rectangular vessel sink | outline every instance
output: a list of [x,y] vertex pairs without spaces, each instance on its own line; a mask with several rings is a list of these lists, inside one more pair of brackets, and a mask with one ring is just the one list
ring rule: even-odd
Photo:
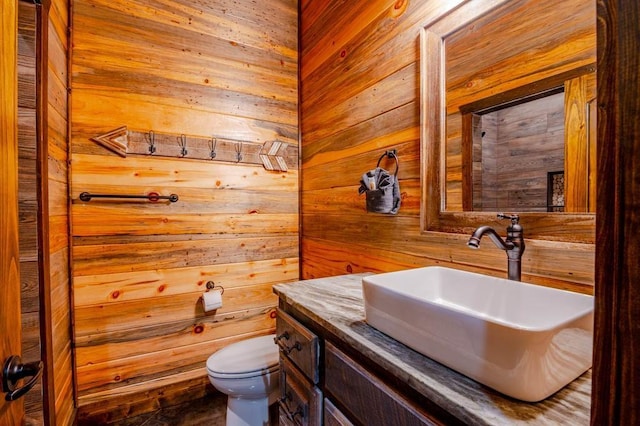
[[417,351],[485,385],[516,399],[533,402],[545,399],[578,377],[592,366],[593,316],[594,302],[591,296],[441,267],[426,267],[364,277],[362,281],[366,320],[368,324]]

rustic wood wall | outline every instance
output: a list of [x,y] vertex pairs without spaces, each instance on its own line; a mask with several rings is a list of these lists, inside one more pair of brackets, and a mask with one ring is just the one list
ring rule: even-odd
[[[470,251],[466,246],[468,234],[420,232],[420,138],[419,35],[421,29],[463,1],[448,2],[393,0],[361,0],[329,3],[318,0],[308,0],[301,3],[301,162],[302,277],[308,278],[363,271],[389,271],[412,267],[437,264],[505,276],[506,255],[488,245],[479,251]],[[594,244],[571,244],[571,250],[562,250],[565,243],[555,242],[553,251],[536,240],[528,240],[523,262],[523,280],[586,292],[593,292]],[[364,199],[356,192],[362,172],[374,167],[381,153],[390,148],[397,148],[399,156],[402,205],[397,216],[367,214],[364,209]],[[595,36],[595,9],[592,1],[585,0],[580,5],[593,11]],[[556,260],[559,249],[565,257],[561,263]],[[568,16],[566,25],[572,25]]]
[[[68,263],[69,247],[68,225],[67,126],[67,38],[68,6],[66,1],[57,1],[49,8],[47,33],[42,39],[49,54],[49,62],[42,67],[48,73],[41,81],[48,96],[41,98],[44,104],[42,119],[48,121],[43,125],[49,138],[45,143],[47,152],[41,151],[36,132],[37,108],[40,101],[37,95],[37,66],[36,53],[39,48],[36,32],[37,22],[36,7],[19,1],[18,49],[19,105],[19,185],[21,273],[22,290],[21,295],[23,334],[23,361],[28,362],[44,359],[48,361],[48,379],[42,381],[49,387],[44,389],[39,385],[25,396],[26,419],[29,425],[43,423],[43,397],[52,404],[48,421],[57,424],[70,424],[74,414],[73,380],[71,358],[71,323]],[[38,237],[39,197],[48,205],[49,233],[39,238],[46,243],[41,248]],[[47,158],[42,183],[38,179],[38,163],[40,158]],[[40,273],[46,273],[50,292],[40,288]],[[46,304],[51,313],[46,322],[41,309]],[[47,345],[41,345],[41,332],[49,336]]]
[[[131,131],[232,139],[256,143],[275,140],[286,142],[295,154],[298,147],[298,76],[297,0],[278,0],[266,2],[220,0],[195,3],[189,0],[151,1],[76,0],[73,4],[72,32],[73,46],[71,96],[72,135],[71,176],[75,353],[80,420],[93,421],[111,420],[202,395],[208,381],[204,367],[207,356],[232,342],[273,331],[276,300],[271,284],[298,279],[298,186],[297,153],[288,172],[267,171],[260,166],[239,163],[130,154],[122,159],[89,139],[124,125]],[[105,200],[79,201],[78,196],[81,192],[143,194],[154,192],[179,195],[178,203]],[[208,280],[224,287],[223,308],[204,314],[200,299]]]
[[71,424],[75,415],[74,384],[71,338],[72,317],[71,310],[69,258],[70,254],[69,215],[68,193],[69,189],[68,162],[69,136],[68,87],[68,59],[70,52],[69,33],[69,0],[52,0],[49,8],[47,42],[47,52],[48,58],[46,84],[46,90],[48,102],[46,110],[47,130],[47,170],[46,175],[49,221],[48,225],[49,235],[44,236],[43,246],[47,246],[49,292],[45,296],[50,307],[50,317],[48,323],[51,328],[47,332],[50,337],[47,349],[49,376],[53,380],[47,386],[45,400],[53,409],[49,419],[57,425]]
[[[37,230],[38,212],[38,192],[36,155],[37,149],[36,126],[36,6],[19,1],[18,6],[18,171],[19,193],[19,237],[21,290],[22,358],[23,362],[33,362],[41,359],[40,346],[40,316]],[[42,422],[42,387],[40,381],[31,391],[25,395],[25,416],[28,424],[37,424],[38,421]]]

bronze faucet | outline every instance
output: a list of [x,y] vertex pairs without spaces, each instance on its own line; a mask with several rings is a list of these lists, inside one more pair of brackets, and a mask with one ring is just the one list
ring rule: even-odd
[[494,229],[488,226],[483,226],[479,227],[474,231],[467,244],[471,248],[475,249],[479,248],[481,238],[487,234],[498,248],[505,250],[508,258],[508,279],[519,281],[521,280],[521,261],[522,255],[525,249],[525,244],[523,236],[523,229],[519,222],[519,216],[515,214],[513,215],[506,215],[502,213],[498,213],[496,217],[504,219],[510,219],[512,224],[507,227],[507,235],[506,240],[503,240]]

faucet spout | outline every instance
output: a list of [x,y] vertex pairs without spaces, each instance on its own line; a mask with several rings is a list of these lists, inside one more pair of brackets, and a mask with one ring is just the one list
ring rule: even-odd
[[489,237],[498,248],[506,252],[508,260],[508,278],[512,280],[521,281],[521,261],[522,255],[525,249],[525,245],[523,235],[523,229],[519,222],[519,217],[516,215],[508,216],[500,213],[497,217],[511,219],[511,225],[507,227],[507,237],[503,240],[495,230],[489,226],[480,226],[475,230],[469,239],[467,244],[470,248],[479,249],[481,239],[484,235],[488,235]]
[[472,235],[469,240],[467,244],[470,248],[477,249],[479,248],[481,239],[485,234],[488,235],[493,242],[498,248],[506,251],[514,248],[513,242],[503,240],[499,235],[494,229],[490,227],[485,225],[477,228]]

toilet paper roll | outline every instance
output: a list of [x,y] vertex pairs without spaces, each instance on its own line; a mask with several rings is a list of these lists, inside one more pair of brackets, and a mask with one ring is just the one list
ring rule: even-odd
[[217,289],[204,292],[202,298],[203,308],[205,312],[206,312],[218,309],[222,307],[222,291]]

